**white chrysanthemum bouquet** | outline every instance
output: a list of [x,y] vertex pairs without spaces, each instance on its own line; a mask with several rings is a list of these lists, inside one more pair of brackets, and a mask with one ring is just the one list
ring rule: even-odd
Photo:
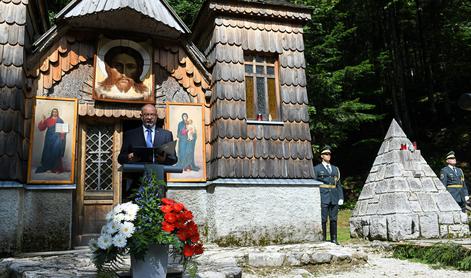
[[[113,246],[117,248],[125,248],[127,243],[127,239],[131,237],[135,230],[135,227],[132,221],[136,219],[137,212],[139,209],[138,205],[129,202],[118,205],[112,210],[108,213],[106,217],[107,223],[102,229],[101,234],[96,243],[96,246],[101,249],[105,250]],[[92,242],[92,247],[94,243],[96,242]]]

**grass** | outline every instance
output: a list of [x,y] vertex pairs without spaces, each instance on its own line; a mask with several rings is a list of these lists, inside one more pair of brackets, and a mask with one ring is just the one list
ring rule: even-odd
[[452,267],[461,270],[471,270],[471,250],[454,243],[438,243],[430,246],[421,246],[409,244],[396,245],[394,248],[393,257],[401,259],[406,259],[428,264],[439,267]]

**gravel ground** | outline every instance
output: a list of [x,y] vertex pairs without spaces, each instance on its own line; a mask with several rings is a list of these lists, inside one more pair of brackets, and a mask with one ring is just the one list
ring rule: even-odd
[[367,264],[355,267],[350,271],[334,274],[322,275],[322,277],[345,277],[354,278],[359,277],[363,278],[374,277],[415,277],[440,278],[447,277],[460,278],[471,277],[471,271],[462,271],[443,269],[434,269],[429,265],[391,258],[387,258],[384,254],[371,254],[370,252]]

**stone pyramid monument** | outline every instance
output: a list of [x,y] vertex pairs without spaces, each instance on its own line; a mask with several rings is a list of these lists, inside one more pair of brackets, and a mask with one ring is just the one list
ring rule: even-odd
[[461,212],[460,208],[421,155],[420,151],[415,149],[397,122],[393,119],[368,176],[350,220],[350,229],[351,237],[396,241],[407,239],[428,238],[459,237],[469,234],[469,229],[467,215]]

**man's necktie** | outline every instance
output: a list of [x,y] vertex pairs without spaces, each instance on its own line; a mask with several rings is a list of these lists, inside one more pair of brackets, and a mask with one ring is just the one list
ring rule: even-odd
[[330,165],[327,164],[326,166],[329,173],[329,175],[332,171]]
[[146,134],[147,132],[146,139],[146,146],[150,148],[153,147],[152,140],[152,129],[148,128],[146,128]]
[[453,167],[453,172],[454,170],[455,175],[458,175],[456,168],[457,167]]

